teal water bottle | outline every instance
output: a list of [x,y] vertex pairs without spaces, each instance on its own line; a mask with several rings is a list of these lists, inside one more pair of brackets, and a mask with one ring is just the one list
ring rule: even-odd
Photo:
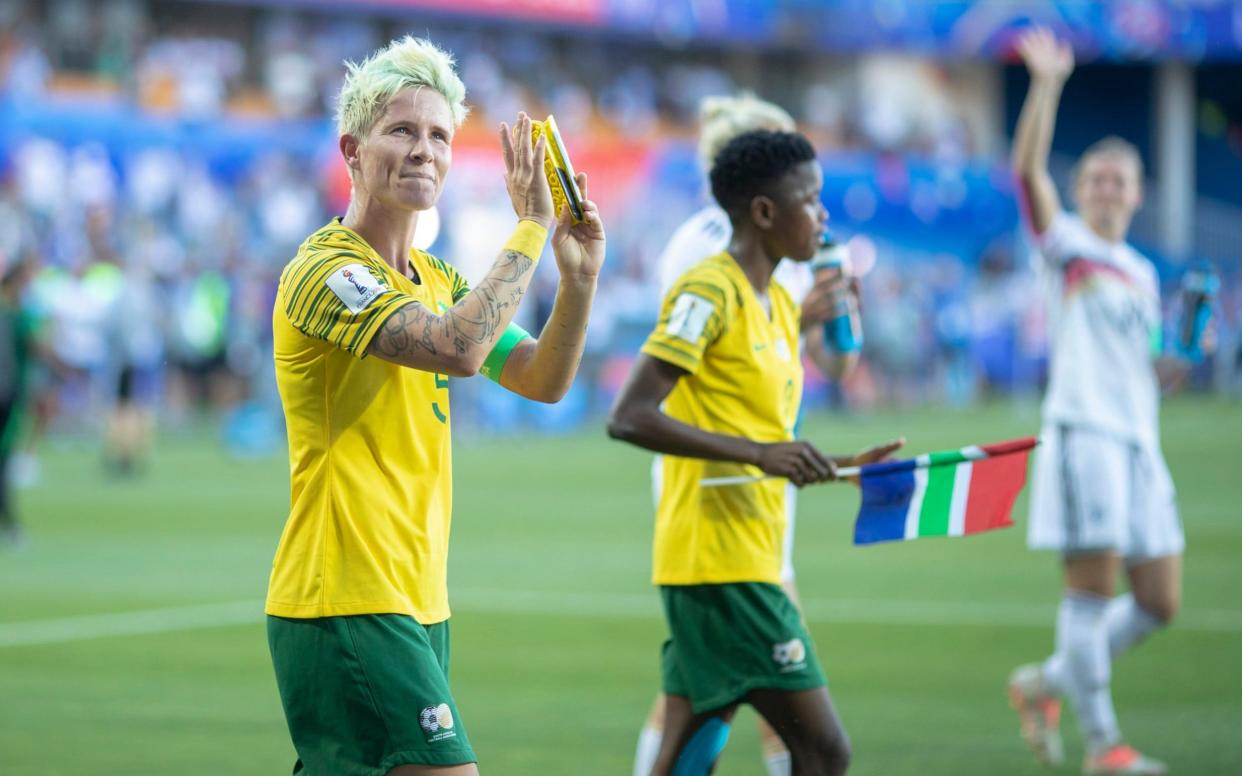
[[[835,295],[833,316],[824,323],[824,336],[828,346],[840,353],[853,353],[861,350],[863,343],[863,335],[856,298],[848,290],[844,290]],[[834,273],[833,277],[849,278],[850,270],[848,252],[844,244],[834,242],[826,235],[817,256],[812,260],[812,270],[818,280],[821,272]]]
[[1213,302],[1219,290],[1219,278],[1208,265],[1188,269],[1183,277],[1181,287],[1181,315],[1178,323],[1175,347],[1180,355],[1196,363],[1202,360],[1204,353],[1202,349],[1202,337],[1211,317]]

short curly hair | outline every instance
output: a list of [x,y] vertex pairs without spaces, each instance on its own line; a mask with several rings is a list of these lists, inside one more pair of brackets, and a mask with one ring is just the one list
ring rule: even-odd
[[770,195],[772,186],[797,165],[816,159],[814,148],[808,139],[800,133],[762,130],[756,130],[741,134],[726,144],[715,157],[710,173],[711,191],[718,204],[735,219],[744,213],[755,196]]
[[465,86],[455,70],[453,56],[428,40],[407,36],[390,43],[360,63],[346,62],[347,74],[338,96],[336,116],[339,134],[363,139],[380,116],[387,101],[394,95],[408,87],[427,86],[439,93],[447,100],[455,128],[460,127],[469,112],[465,104]]

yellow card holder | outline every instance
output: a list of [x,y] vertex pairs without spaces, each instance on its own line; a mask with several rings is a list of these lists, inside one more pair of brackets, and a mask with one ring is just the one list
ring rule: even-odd
[[544,167],[551,191],[555,212],[559,213],[562,206],[568,206],[572,223],[579,224],[583,222],[582,195],[577,185],[575,173],[553,117],[551,114],[544,122],[532,120],[532,143],[536,141],[540,135],[546,133],[547,139]]

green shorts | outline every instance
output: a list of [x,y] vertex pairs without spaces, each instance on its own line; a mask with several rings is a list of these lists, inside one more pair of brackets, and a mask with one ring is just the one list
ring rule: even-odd
[[293,772],[313,776],[381,776],[400,764],[453,765],[477,762],[447,682],[450,644],[448,621],[426,626],[403,614],[375,614],[304,619],[268,616],[268,637],[279,691],[298,760]]
[[671,638],[663,644],[662,675],[664,693],[690,698],[694,713],[702,713],[737,703],[756,688],[798,691],[825,686],[825,677],[798,609],[778,585],[761,583],[733,583],[660,587]]

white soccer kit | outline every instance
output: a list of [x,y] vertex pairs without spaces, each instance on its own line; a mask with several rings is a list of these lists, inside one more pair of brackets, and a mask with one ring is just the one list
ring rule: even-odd
[[[709,205],[692,215],[676,230],[657,261],[657,275],[660,297],[664,297],[680,277],[695,264],[726,249],[732,235],[732,227],[726,211],[715,205]],[[794,301],[800,305],[814,284],[813,274],[808,263],[795,262],[785,259],[780,262],[774,272],[773,279],[789,292]],[[783,544],[782,579],[787,582],[793,582],[795,575],[792,561],[796,511],[797,488],[790,483],[786,492],[786,529]],[[657,504],[659,499],[661,463],[659,455],[654,459],[652,471],[653,493]]]
[[1043,408],[1043,430],[1035,464],[1028,542],[1033,549],[1114,550],[1134,560],[1180,553],[1185,544],[1172,481],[1160,450],[1158,424],[1159,387],[1153,363],[1160,342],[1161,314],[1158,280],[1153,264],[1127,243],[1110,243],[1097,235],[1077,216],[1061,212],[1038,241],[1044,274],[1052,335],[1050,379]]

